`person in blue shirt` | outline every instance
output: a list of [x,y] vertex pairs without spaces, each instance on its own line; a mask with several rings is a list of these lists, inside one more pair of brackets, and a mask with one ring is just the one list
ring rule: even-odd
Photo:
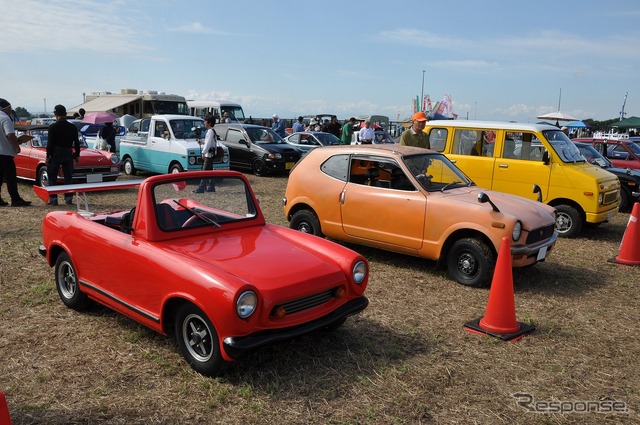
[[271,127],[273,131],[281,137],[285,137],[286,133],[284,123],[282,120],[280,120],[277,114],[272,115],[273,122]]
[[303,117],[301,116],[299,116],[297,120],[298,121],[294,123],[292,128],[293,132],[300,132],[304,131]]

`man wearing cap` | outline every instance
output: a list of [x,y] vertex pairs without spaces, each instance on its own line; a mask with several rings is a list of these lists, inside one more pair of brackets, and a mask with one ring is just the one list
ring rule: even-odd
[[371,120],[367,119],[364,122],[364,127],[360,129],[359,134],[359,139],[361,144],[372,144],[373,141],[375,137],[375,132],[373,128],[372,129],[370,121]]
[[[11,200],[11,206],[15,207],[24,206],[29,206],[31,202],[22,199],[19,194],[17,186],[17,178],[14,157],[20,152],[19,141],[16,136],[13,121],[10,116],[12,112],[11,104],[7,100],[0,98],[0,171],[2,174],[2,179],[6,184]],[[0,206],[5,206],[9,203],[0,198]]]
[[430,143],[428,135],[423,131],[427,120],[427,116],[424,112],[420,111],[413,114],[412,119],[412,125],[410,129],[403,132],[400,139],[400,145],[420,147],[430,149]]
[[[62,105],[55,105],[54,110],[56,122],[50,125],[48,131],[48,142],[46,147],[48,182],[49,186],[53,186],[57,184],[57,177],[59,168],[62,167],[64,179],[64,184],[72,184],[73,180],[73,164],[74,160],[78,163],[80,154],[80,147],[77,127],[66,120],[66,108]],[[50,195],[48,205],[58,205],[58,200],[57,195]],[[66,204],[71,204],[73,200],[73,193],[64,194]]]
[[348,122],[345,123],[342,128],[341,141],[342,144],[347,144],[345,145],[351,144],[352,137],[354,130],[353,128],[356,121],[355,117],[351,117]]
[[286,136],[285,125],[284,127],[284,122],[280,120],[277,114],[272,115],[273,122],[272,127],[271,127],[273,131],[279,135],[279,136],[284,137]]

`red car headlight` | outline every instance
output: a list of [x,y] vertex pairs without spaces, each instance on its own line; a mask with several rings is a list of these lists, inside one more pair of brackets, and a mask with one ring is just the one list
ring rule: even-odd
[[236,302],[236,312],[240,318],[245,319],[252,315],[255,311],[257,306],[258,299],[256,294],[252,291],[244,291],[238,298]]
[[363,261],[358,261],[354,266],[352,270],[352,275],[353,279],[356,284],[361,284],[366,278],[368,273],[368,269],[367,264]]

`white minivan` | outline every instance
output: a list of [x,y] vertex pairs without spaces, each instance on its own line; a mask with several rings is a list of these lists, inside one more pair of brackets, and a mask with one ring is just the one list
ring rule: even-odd
[[188,100],[187,103],[190,115],[202,118],[210,114],[216,116],[217,122],[221,122],[221,118],[224,113],[228,113],[230,122],[245,122],[245,117],[244,112],[240,104],[224,100],[214,101],[200,101]]

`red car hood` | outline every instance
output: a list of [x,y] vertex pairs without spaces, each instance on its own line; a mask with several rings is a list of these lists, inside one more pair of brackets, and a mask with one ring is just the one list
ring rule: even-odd
[[106,164],[111,165],[111,160],[110,160],[112,153],[98,150],[91,148],[86,148],[82,149],[81,148],[80,161],[79,165],[88,164],[93,164],[102,163]]
[[[320,288],[326,288],[329,283],[336,285],[345,281],[344,273],[336,262],[331,261],[331,253],[328,249],[325,257],[305,247],[304,240],[309,237],[316,237],[287,229],[275,232],[271,230],[274,225],[266,225],[239,230],[235,230],[227,235],[219,229],[212,230],[213,237],[209,238],[198,237],[180,241],[170,240],[167,249],[185,257],[185,262],[193,263],[195,261],[211,269],[213,274],[226,272],[247,283],[252,284],[264,291],[282,288],[285,282],[292,287],[298,286],[300,282],[307,282],[312,286],[314,281],[323,283]],[[282,265],[285,258],[294,258],[296,260]]]

